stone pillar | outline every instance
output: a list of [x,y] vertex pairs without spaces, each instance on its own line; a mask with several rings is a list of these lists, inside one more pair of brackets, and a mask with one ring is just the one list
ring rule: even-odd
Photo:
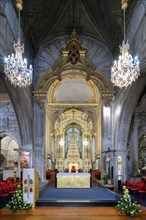
[[[0,157],[1,155],[1,144],[2,138],[0,136]],[[1,161],[0,159],[0,168],[2,166]]]
[[133,174],[136,175],[138,174],[138,125],[139,123],[137,115],[135,115],[134,123],[133,132],[134,136],[133,134],[133,141],[134,139],[133,144],[133,166],[132,164],[133,170]]
[[129,143],[129,150],[130,150],[129,154],[130,158],[128,160],[127,169],[128,179],[130,179],[130,175],[133,174],[133,162],[134,156],[133,155],[134,151],[133,153],[134,139],[134,134],[132,128],[131,131],[129,142],[128,145]]
[[[1,150],[2,138],[0,136],[0,157],[1,155]],[[0,168],[1,166],[1,159],[0,161]]]
[[40,108],[37,103],[34,103],[34,162],[35,160],[34,165],[35,167],[38,172],[39,176],[43,182],[44,181],[46,180],[46,159],[45,138],[45,125],[44,127],[45,119],[45,113],[44,108]]
[[50,125],[50,121],[49,114],[47,114],[47,110],[45,108],[45,118],[44,122],[45,128],[45,144],[46,148],[45,151],[46,149],[46,154],[45,158],[47,159],[48,154],[50,158],[51,154],[51,150],[52,152],[51,145],[51,134]]
[[[111,160],[110,153],[108,154],[109,149],[112,150],[113,150],[112,139],[112,114],[110,105],[103,107],[102,118],[102,151],[103,155],[102,156],[101,169],[102,175],[106,168],[106,170],[110,176],[111,170]],[[106,152],[106,157],[105,155]],[[108,159],[107,157],[108,155]]]

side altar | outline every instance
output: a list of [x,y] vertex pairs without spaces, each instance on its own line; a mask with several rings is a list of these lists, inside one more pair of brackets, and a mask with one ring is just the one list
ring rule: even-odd
[[57,173],[57,188],[90,188],[90,173]]

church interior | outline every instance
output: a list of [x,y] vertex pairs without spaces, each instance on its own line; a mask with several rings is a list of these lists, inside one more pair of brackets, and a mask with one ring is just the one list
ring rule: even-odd
[[[43,187],[58,188],[96,188],[103,186],[109,190],[119,191],[122,185],[129,181],[138,183],[143,179],[146,194],[146,0],[61,0],[0,0],[0,7],[0,182],[5,182],[8,178],[14,181],[22,181],[28,169],[34,169],[37,174],[39,188]],[[27,174],[30,182],[30,176],[35,174]]]

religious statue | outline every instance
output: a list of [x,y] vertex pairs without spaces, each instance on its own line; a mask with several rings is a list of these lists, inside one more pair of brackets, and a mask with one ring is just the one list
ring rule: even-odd
[[76,141],[77,137],[77,135],[74,130],[74,128],[73,128],[71,133],[70,136],[71,141]]
[[28,162],[26,158],[24,157],[23,157],[20,162],[22,168],[28,168]]

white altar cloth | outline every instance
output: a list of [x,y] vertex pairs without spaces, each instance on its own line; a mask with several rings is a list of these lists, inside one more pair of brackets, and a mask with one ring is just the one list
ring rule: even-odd
[[90,188],[90,175],[91,177],[90,173],[57,173],[57,188]]

